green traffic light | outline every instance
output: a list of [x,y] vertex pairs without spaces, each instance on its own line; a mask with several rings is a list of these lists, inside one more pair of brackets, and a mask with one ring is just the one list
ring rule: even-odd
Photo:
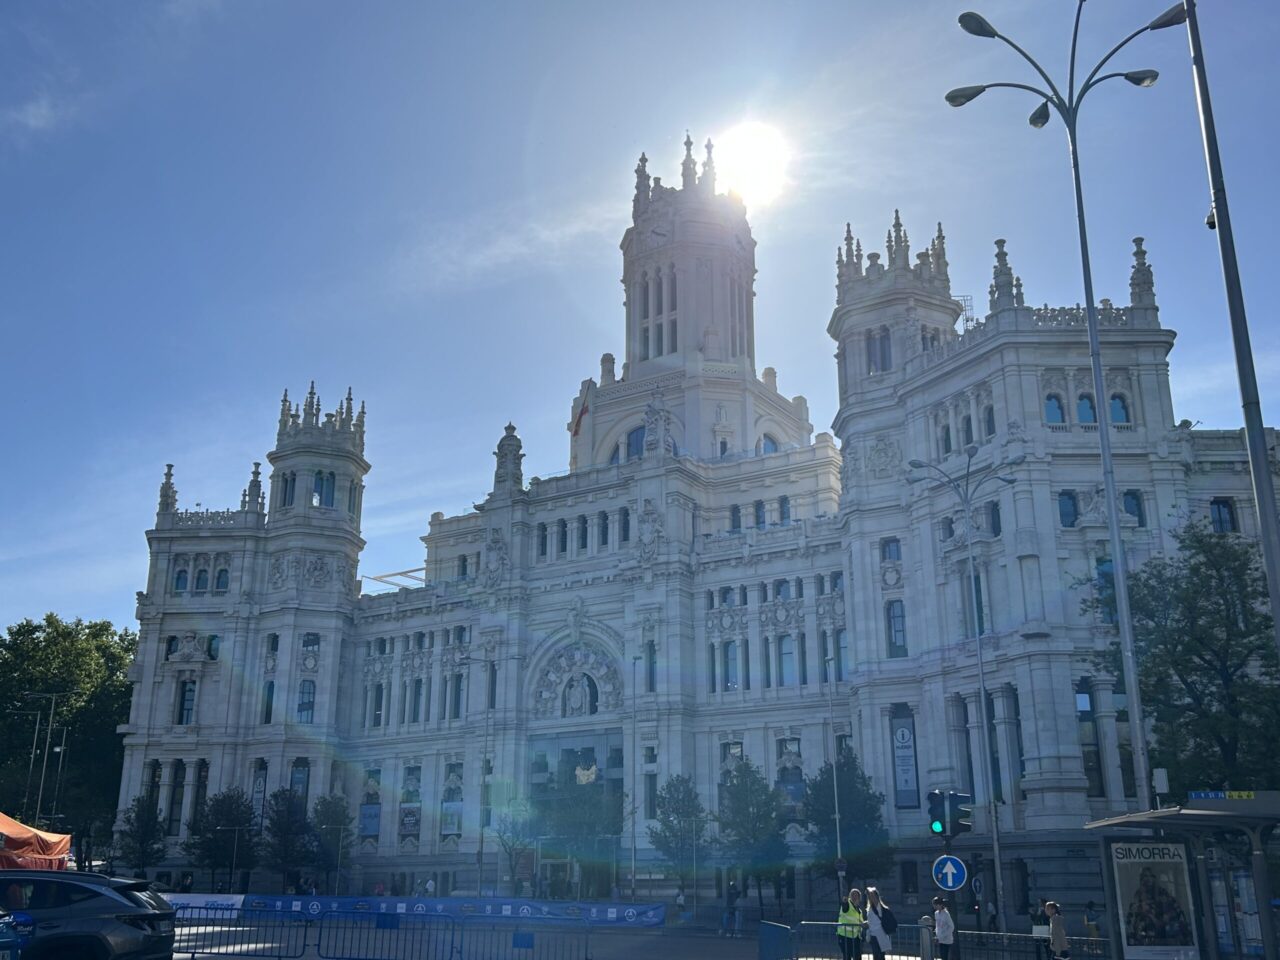
[[944,833],[944,824],[939,820],[935,819],[931,821],[930,826],[931,832],[935,834],[940,834]]

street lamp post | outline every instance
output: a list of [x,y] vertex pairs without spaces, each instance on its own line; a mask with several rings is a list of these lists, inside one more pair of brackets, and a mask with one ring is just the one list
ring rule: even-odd
[[845,873],[842,868],[843,861],[840,805],[838,783],[838,770],[839,752],[835,726],[833,688],[836,681],[836,661],[834,655],[824,653],[824,663],[827,669],[827,687],[832,743],[832,780],[837,859],[838,893],[843,898]]
[[961,107],[989,89],[1010,88],[1031,92],[1044,100],[1028,118],[1032,127],[1041,128],[1050,120],[1050,107],[1060,115],[1067,133],[1077,217],[1093,388],[1098,415],[1098,432],[1123,672],[1133,733],[1132,748],[1140,811],[1150,810],[1151,781],[1142,710],[1127,581],[1127,563],[1121,535],[1117,505],[1118,499],[1111,445],[1111,413],[1106,397],[1079,162],[1077,123],[1082,100],[1094,87],[1109,79],[1120,78],[1138,87],[1151,87],[1159,77],[1157,71],[1149,69],[1098,74],[1112,57],[1140,34],[1181,24],[1187,17],[1181,2],[1119,41],[1096,65],[1076,90],[1077,47],[1079,28],[1085,0],[1078,0],[1072,37],[1067,92],[1065,98],[1046,71],[1016,43],[998,32],[983,16],[970,11],[959,15],[960,27],[975,36],[1002,40],[1031,65],[1045,83],[1048,91],[1023,83],[994,83],[956,88],[945,94],[949,105]]
[[1269,459],[1241,283],[1218,143],[1204,63],[1195,0],[1185,0],[1185,10],[1211,195],[1211,211],[1207,224],[1217,232],[1226,288],[1230,323],[1240,389],[1248,457],[1268,585],[1275,643],[1280,652],[1280,530],[1274,485],[1269,469]]
[[[958,479],[937,466],[918,459],[910,460],[909,465],[913,470],[930,472],[954,494],[960,503],[963,515],[970,598],[973,620],[979,690],[979,714],[981,729],[978,744],[970,746],[980,754],[980,771],[990,827],[994,864],[997,906],[1003,930],[1009,929],[1005,920],[1006,903],[1004,894],[1003,865],[1000,849],[1000,829],[995,800],[988,738],[990,725],[984,651],[985,618],[981,618],[981,596],[976,576],[972,542],[974,502],[989,484],[1000,483],[1011,486],[1015,479],[996,471],[1023,463],[1025,456],[1019,455],[1002,463],[989,465],[975,472],[972,461],[980,449],[975,443],[964,447],[966,462],[963,477]],[[908,474],[908,482],[918,482],[926,478],[919,474]]]
[[252,828],[241,826],[215,826],[215,831],[225,831],[229,830],[234,832],[233,839],[233,851],[230,870],[229,883],[229,893],[235,893],[235,873],[238,856],[238,837],[240,832]]
[[67,729],[64,725],[62,729],[61,744],[53,750],[59,754],[58,765],[50,817],[52,820],[57,818],[58,806],[62,791],[64,763],[67,750],[66,742]]
[[37,747],[42,715],[42,710],[7,710],[6,713],[12,715],[24,715],[37,717],[33,730],[33,737],[30,751],[28,772],[23,801],[21,817],[24,822],[28,822],[29,792],[34,769],[34,763]]
[[632,688],[632,711],[631,766],[633,790],[631,824],[631,859],[630,898],[634,903],[636,896],[637,843],[637,831],[636,822],[639,814],[638,797],[640,792],[637,777],[637,737],[638,715],[637,709],[638,693],[636,682],[636,668],[642,658],[638,653],[632,656],[631,684]]
[[49,720],[46,726],[46,736],[45,747],[42,759],[41,775],[33,824],[39,827],[48,757],[50,751],[53,722],[57,699],[60,693],[45,693],[27,692],[25,696],[36,698],[48,698],[50,702],[49,715]]
[[348,828],[344,825],[334,824],[320,825],[320,831],[332,830],[336,830],[340,831],[335,842],[336,846],[336,854],[335,877],[329,888],[330,895],[335,895],[337,890],[340,886],[341,857],[344,844],[344,838],[341,832]]

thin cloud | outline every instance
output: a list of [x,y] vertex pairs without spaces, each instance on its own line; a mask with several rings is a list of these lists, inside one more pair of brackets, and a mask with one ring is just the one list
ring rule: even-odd
[[46,133],[65,124],[74,113],[74,108],[65,100],[59,100],[47,92],[40,92],[26,102],[4,111],[4,125],[14,131],[25,134],[39,134]]
[[550,222],[536,216],[511,217],[510,213],[488,213],[461,223],[432,228],[432,235],[415,241],[394,258],[391,267],[392,286],[400,292],[412,294],[469,286],[480,281],[491,283],[495,269],[501,268],[506,274],[535,266],[544,267],[565,262],[572,255],[619,234],[624,223],[616,200],[581,206]]

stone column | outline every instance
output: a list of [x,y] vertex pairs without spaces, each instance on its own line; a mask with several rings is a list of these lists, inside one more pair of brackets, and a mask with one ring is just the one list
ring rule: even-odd
[[975,831],[990,832],[987,804],[989,795],[989,784],[983,780],[983,756],[979,751],[988,750],[988,741],[981,723],[982,715],[978,691],[962,694],[965,706],[969,751],[973,770],[973,781],[971,793],[973,800],[973,818]]
[[945,709],[946,726],[948,742],[957,789],[972,796],[974,784],[968,768],[968,749],[963,697],[954,695],[947,697]]
[[1004,800],[1001,810],[1001,826],[1013,830],[1014,810],[1019,801],[1021,759],[1018,743],[1017,718],[1015,714],[1014,689],[1010,684],[1002,684],[992,691],[993,715],[996,737],[996,749],[999,756],[1001,790]]
[[1123,810],[1126,806],[1116,719],[1117,715],[1113,700],[1114,679],[1094,676],[1090,682],[1091,686],[1093,714],[1096,727],[1104,788],[1108,806],[1117,810]]

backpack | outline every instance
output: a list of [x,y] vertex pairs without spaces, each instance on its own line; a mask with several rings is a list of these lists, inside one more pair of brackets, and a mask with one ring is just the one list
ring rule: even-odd
[[892,935],[898,927],[898,922],[891,909],[886,906],[882,906],[879,914],[881,926],[886,935]]

